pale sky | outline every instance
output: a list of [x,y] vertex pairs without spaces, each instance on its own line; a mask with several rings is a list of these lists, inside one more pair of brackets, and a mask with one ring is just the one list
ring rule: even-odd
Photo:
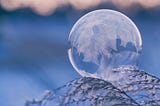
[[129,7],[133,4],[138,4],[145,8],[151,8],[155,7],[160,6],[160,0],[125,0],[127,1],[123,0],[0,0],[0,6],[7,10],[15,10],[19,8],[26,7],[28,7],[32,9],[37,13],[43,15],[48,15],[53,13],[56,9],[67,5],[71,5],[73,7],[77,9],[84,9],[96,6],[102,3],[111,3],[119,8],[125,8]]

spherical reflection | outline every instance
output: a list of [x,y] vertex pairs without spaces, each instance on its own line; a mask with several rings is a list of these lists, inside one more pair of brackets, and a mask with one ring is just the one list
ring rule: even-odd
[[[76,22],[71,31],[69,36],[69,40],[71,44],[71,47],[68,52],[69,54],[69,58],[72,65],[79,74],[86,77],[92,77],[101,78],[106,80],[113,75],[112,77],[115,77],[119,74],[114,73],[113,70],[120,67],[137,66],[137,62],[142,46],[142,42],[140,33],[137,28],[135,24],[126,16],[119,12],[118,12],[111,10],[103,9],[101,10],[97,10],[89,13],[85,15]],[[114,79],[116,78],[111,78]]]

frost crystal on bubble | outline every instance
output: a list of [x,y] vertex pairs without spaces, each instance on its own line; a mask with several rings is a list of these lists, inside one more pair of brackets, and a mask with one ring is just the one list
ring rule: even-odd
[[[105,80],[117,80],[115,79],[108,79],[108,76],[113,76],[112,70],[119,67],[124,66],[129,67],[127,66],[133,65],[131,66],[136,66],[138,62],[137,63],[142,47],[142,42],[140,33],[137,27],[136,26],[128,17],[121,13],[113,10],[103,9],[101,10],[96,10],[85,15],[78,20],[74,25],[69,35],[69,41],[71,45],[70,49],[68,51],[70,61],[75,70],[82,76],[85,77],[90,77],[99,78]],[[119,78],[117,75],[117,79]]]

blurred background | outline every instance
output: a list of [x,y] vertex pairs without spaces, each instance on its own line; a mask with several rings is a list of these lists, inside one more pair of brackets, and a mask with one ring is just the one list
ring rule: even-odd
[[160,61],[159,56],[160,58],[160,0],[130,0],[126,1],[122,0],[0,0],[0,106],[23,106],[26,100],[38,97],[47,89],[51,90],[56,88],[76,78],[80,77],[72,67],[70,63],[68,58],[67,51],[69,47],[68,38],[69,33],[74,23],[83,15],[93,10],[100,9],[111,9],[119,11],[123,13],[132,19],[135,23],[139,29],[141,33],[143,42],[143,48],[142,55],[139,62],[139,68],[144,70],[149,73],[153,74],[160,77],[159,67]]

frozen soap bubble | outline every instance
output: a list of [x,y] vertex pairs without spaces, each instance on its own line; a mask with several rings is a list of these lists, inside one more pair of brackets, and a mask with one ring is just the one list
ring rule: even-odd
[[68,51],[70,61],[72,65],[77,72],[84,77],[91,77],[100,78],[106,80],[118,80],[120,74],[116,74],[116,69],[124,67],[125,68],[131,67],[135,67],[137,66],[137,62],[142,48],[142,42],[140,33],[135,24],[126,16],[119,12],[111,10],[105,9],[101,9],[103,10],[96,10],[85,15],[78,20],[73,27],[70,33],[69,37],[69,41],[71,45],[71,47]]

